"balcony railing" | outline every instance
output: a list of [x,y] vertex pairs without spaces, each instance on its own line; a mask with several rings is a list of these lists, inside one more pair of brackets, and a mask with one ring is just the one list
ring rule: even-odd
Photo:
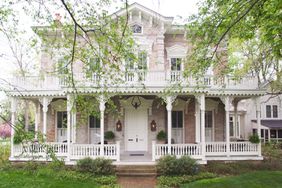
[[133,71],[129,72],[121,73],[114,75],[111,74],[107,75],[102,75],[98,74],[87,75],[83,73],[73,73],[73,81],[69,76],[61,75],[50,75],[42,77],[38,76],[28,77],[17,77],[13,78],[11,82],[12,90],[20,91],[41,90],[60,90],[63,88],[73,87],[73,83],[77,87],[98,87],[102,86],[107,87],[141,87],[162,87],[166,88],[175,85],[177,85],[188,88],[193,87],[223,89],[246,89],[244,90],[257,89],[258,87],[258,80],[254,77],[250,76],[235,80],[234,77],[227,76],[223,78],[218,78],[214,76],[210,75],[206,75],[198,79],[191,77],[185,77],[182,71],[171,71],[167,72],[161,71]]

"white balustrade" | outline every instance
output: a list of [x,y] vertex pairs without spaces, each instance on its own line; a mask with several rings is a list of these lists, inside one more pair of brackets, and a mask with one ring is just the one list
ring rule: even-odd
[[[171,151],[171,155],[176,155],[174,156],[180,157],[186,155],[190,156],[194,158],[200,158],[201,156],[201,145],[199,144],[172,144],[170,149]],[[155,148],[154,147],[152,152],[153,158],[153,160],[158,159],[163,156],[169,155],[168,152],[169,149],[167,144],[157,144],[153,143],[153,145]]]
[[[119,72],[119,75],[114,76],[111,74],[105,75],[103,76],[97,73],[93,73],[89,75],[84,73],[74,73],[73,76],[75,84],[82,87],[98,86],[100,84],[107,84],[107,86],[115,86],[119,85],[121,86],[128,85],[143,84],[146,86],[154,86],[165,87],[171,84],[178,84],[189,87],[201,86],[205,86],[215,88],[222,88],[223,86],[229,89],[253,89],[257,88],[258,84],[257,78],[250,76],[244,77],[240,79],[234,79],[234,77],[228,76],[224,78],[217,78],[212,75],[206,75],[198,80],[192,77],[184,77],[183,71],[168,71],[170,72],[160,71],[135,70],[122,73],[123,72]],[[21,91],[28,90],[60,90],[61,87],[67,87],[71,86],[70,76],[64,75],[48,75],[42,77],[38,76],[22,77],[15,77],[11,83],[12,83],[11,87]]]
[[258,149],[259,145],[257,144],[252,143],[248,142],[231,142],[230,145],[230,154],[233,155],[258,155]]
[[226,143],[224,142],[206,142],[206,155],[209,156],[215,156],[226,155]]
[[[71,159],[80,159],[82,158],[89,157],[93,158],[102,157],[100,152],[101,146],[98,144],[71,144]],[[108,144],[104,145],[104,158],[113,159],[118,159],[119,151],[117,145],[118,144]]]

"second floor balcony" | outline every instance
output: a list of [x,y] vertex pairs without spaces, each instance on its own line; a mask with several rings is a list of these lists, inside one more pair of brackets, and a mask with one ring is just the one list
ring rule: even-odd
[[229,76],[219,78],[212,75],[205,75],[199,78],[186,77],[182,71],[170,71],[166,72],[162,71],[131,71],[129,72],[114,74],[102,74],[96,73],[89,75],[82,73],[75,73],[72,75],[49,75],[41,76],[19,77],[14,77],[11,82],[11,90],[18,91],[35,91],[62,90],[66,88],[71,88],[75,87],[80,88],[99,88],[103,87],[110,88],[141,88],[139,87],[148,88],[154,88],[154,87],[166,89],[171,87],[188,88],[219,89],[236,90],[254,90],[258,89],[258,81],[256,77],[251,76],[247,76],[239,79]]

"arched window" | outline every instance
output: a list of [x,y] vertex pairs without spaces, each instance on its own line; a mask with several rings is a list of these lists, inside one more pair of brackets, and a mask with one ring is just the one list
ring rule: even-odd
[[138,34],[142,33],[142,26],[141,26],[137,24],[133,24],[135,25],[131,26],[133,34],[134,33],[140,33]]

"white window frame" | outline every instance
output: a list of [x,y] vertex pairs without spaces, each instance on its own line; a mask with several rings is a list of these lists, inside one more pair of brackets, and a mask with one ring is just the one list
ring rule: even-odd
[[[59,111],[55,111],[55,139],[58,143],[59,141],[58,140],[58,112],[67,112],[63,110],[57,110]],[[67,131],[67,128],[59,128],[60,129],[66,129]]]
[[124,69],[127,70],[131,71],[140,70],[149,70],[149,52],[146,50],[139,49],[141,50],[136,50],[135,53],[134,53],[137,58],[137,61],[140,61],[138,60],[139,58],[139,53],[144,52],[146,53],[146,63],[147,69],[138,69],[138,62],[134,62],[133,67],[133,69],[127,69],[127,63],[125,60],[123,64],[124,64]]
[[[173,109],[171,113],[174,111],[177,111],[182,112],[182,138],[181,143],[179,143],[177,144],[185,143],[185,113],[183,109]],[[173,128],[171,124],[171,128],[174,129],[180,129],[178,128]],[[175,142],[177,145],[176,141]]]
[[[179,71],[180,72],[184,70],[184,66],[183,59],[182,57],[171,57],[169,60],[170,71]],[[172,59],[180,59],[181,61],[180,66],[180,70],[174,70],[170,69],[172,68]]]
[[[240,125],[241,127],[240,118],[241,120],[240,115],[237,115],[237,125],[235,125],[235,120],[234,122],[235,118],[235,115],[233,114],[229,116],[229,122],[231,123],[232,121],[233,124],[233,135],[230,135],[230,138],[238,138],[239,140],[240,136],[240,132],[241,130]],[[232,120],[231,122],[230,118],[232,118]],[[229,125],[230,128],[230,124]]]
[[[265,118],[268,119],[278,119],[279,117],[279,106],[275,104],[266,104],[265,107]],[[270,117],[267,117],[267,106],[270,106]],[[274,108],[272,107],[276,106],[277,110],[277,117],[274,117],[274,109],[273,111]]]
[[[143,28],[144,28],[142,24],[138,23],[134,22],[136,23],[132,23],[130,26],[130,27],[132,31],[133,35],[143,35]],[[141,27],[141,33],[137,33],[133,32],[132,26],[133,27],[135,25],[137,25]]]
[[99,131],[96,131],[100,133],[101,127],[101,126],[100,124],[100,128],[90,128],[90,114],[88,117],[88,143],[91,144],[92,144],[91,141],[91,135],[92,137],[91,132],[92,129],[96,129]]

